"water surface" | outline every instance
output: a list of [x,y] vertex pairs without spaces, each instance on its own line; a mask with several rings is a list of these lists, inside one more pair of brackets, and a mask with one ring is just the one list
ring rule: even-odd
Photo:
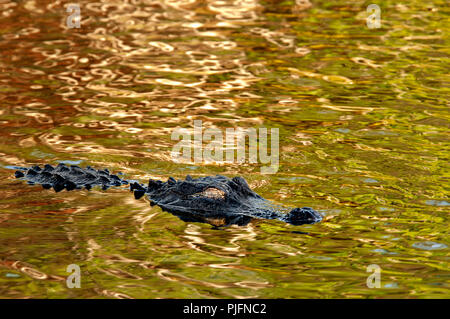
[[[183,0],[77,1],[81,9],[81,28],[67,28],[65,1],[16,1],[0,0],[0,252],[0,298],[449,298],[449,289],[449,97],[449,55],[448,3],[444,1],[380,1],[382,24],[380,29],[368,29],[365,19],[368,1],[299,1],[251,0],[217,1]],[[314,207],[324,215],[322,223],[295,227],[278,221],[255,220],[248,225],[217,230],[206,224],[186,223],[121,189],[55,193],[14,179],[10,166],[63,162],[121,171],[130,179],[158,178],[213,175],[244,176],[257,193],[281,205]],[[260,164],[178,163],[171,158],[171,132],[177,128],[192,129],[194,120],[202,120],[204,128],[278,128],[280,133],[280,165],[277,174],[260,174]],[[65,282],[68,264],[80,265],[82,273],[81,288],[68,289]],[[367,267],[373,263],[381,267],[381,288],[367,288]]]

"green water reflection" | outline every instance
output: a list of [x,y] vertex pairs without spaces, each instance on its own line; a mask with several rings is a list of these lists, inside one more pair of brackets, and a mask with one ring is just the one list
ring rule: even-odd
[[[0,298],[342,298],[449,298],[448,214],[449,210],[449,50],[448,5],[447,1],[380,1],[382,24],[380,29],[368,29],[365,22],[367,1],[296,1],[254,0],[218,1],[175,0],[77,1],[81,8],[81,29],[66,27],[65,1],[7,1],[0,1],[0,165]],[[125,190],[63,192],[57,193],[34,186],[25,186],[4,166],[52,163],[60,161],[109,169],[135,179],[214,175],[244,176],[259,195],[287,206],[312,206],[324,215],[324,221],[315,225],[293,226],[276,221],[257,220],[246,226],[216,230],[205,224],[186,223],[141,199],[137,201]],[[170,133],[176,128],[192,129],[194,120],[202,120],[205,128],[278,128],[280,133],[280,165],[277,174],[261,175],[259,164],[203,164],[174,162],[170,156],[174,144]],[[83,272],[81,289],[68,289],[65,283],[68,264],[78,264]],[[367,288],[367,266],[375,263],[381,267],[381,288]]]

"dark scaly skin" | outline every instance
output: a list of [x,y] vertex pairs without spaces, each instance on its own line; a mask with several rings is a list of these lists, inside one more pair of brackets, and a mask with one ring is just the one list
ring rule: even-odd
[[130,182],[110,173],[107,169],[97,170],[90,167],[82,168],[75,165],[67,166],[61,163],[54,167],[47,164],[42,168],[35,166],[28,168],[21,168],[15,173],[15,177],[25,179],[31,184],[40,184],[47,189],[52,188],[57,192],[65,189],[69,191],[74,189],[91,188],[98,185],[105,190],[110,187],[130,184],[130,190],[134,192],[134,197],[138,199],[145,195],[149,198],[151,205],[157,205],[165,211],[169,212],[188,222],[201,222],[208,223],[214,226],[247,225],[253,218],[268,219],[277,219],[294,225],[311,224],[321,221],[322,217],[313,209],[306,207],[289,210],[283,207],[274,205],[250,189],[244,178],[240,177],[235,177],[231,179],[221,175],[204,177],[194,179],[188,175],[185,180],[176,180],[171,177],[165,182],[150,179],[148,186],[135,182]]
[[83,169],[75,165],[67,166],[61,163],[54,167],[46,163],[42,169],[38,166],[34,166],[30,168],[22,168],[14,173],[17,178],[22,177],[31,184],[41,184],[46,189],[52,188],[57,192],[65,189],[69,191],[75,189],[80,189],[84,188],[89,189],[93,186],[99,185],[105,190],[112,186],[120,186],[128,183],[128,181],[120,179],[117,175],[110,174],[108,170],[97,170],[90,167],[89,166]]

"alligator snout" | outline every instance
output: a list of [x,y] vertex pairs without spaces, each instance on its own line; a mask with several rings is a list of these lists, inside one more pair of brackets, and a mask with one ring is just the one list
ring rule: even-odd
[[290,211],[286,217],[286,222],[287,222],[294,225],[311,224],[319,222],[322,220],[322,216],[317,212],[311,208],[309,207],[305,207],[301,208],[296,208]]

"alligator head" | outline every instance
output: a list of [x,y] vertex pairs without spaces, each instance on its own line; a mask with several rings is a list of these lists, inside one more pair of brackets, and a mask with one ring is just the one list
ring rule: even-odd
[[152,205],[156,205],[186,221],[206,222],[215,226],[227,226],[232,224],[245,225],[253,218],[278,219],[294,225],[311,224],[321,221],[322,217],[314,210],[307,207],[290,210],[280,206],[274,205],[250,189],[244,178],[240,177],[229,178],[219,175],[211,177],[192,178],[188,175],[185,180],[176,180],[171,177],[165,182],[150,179],[147,188],[137,183],[132,183],[130,189],[134,192],[136,199],[146,194],[150,200]]

